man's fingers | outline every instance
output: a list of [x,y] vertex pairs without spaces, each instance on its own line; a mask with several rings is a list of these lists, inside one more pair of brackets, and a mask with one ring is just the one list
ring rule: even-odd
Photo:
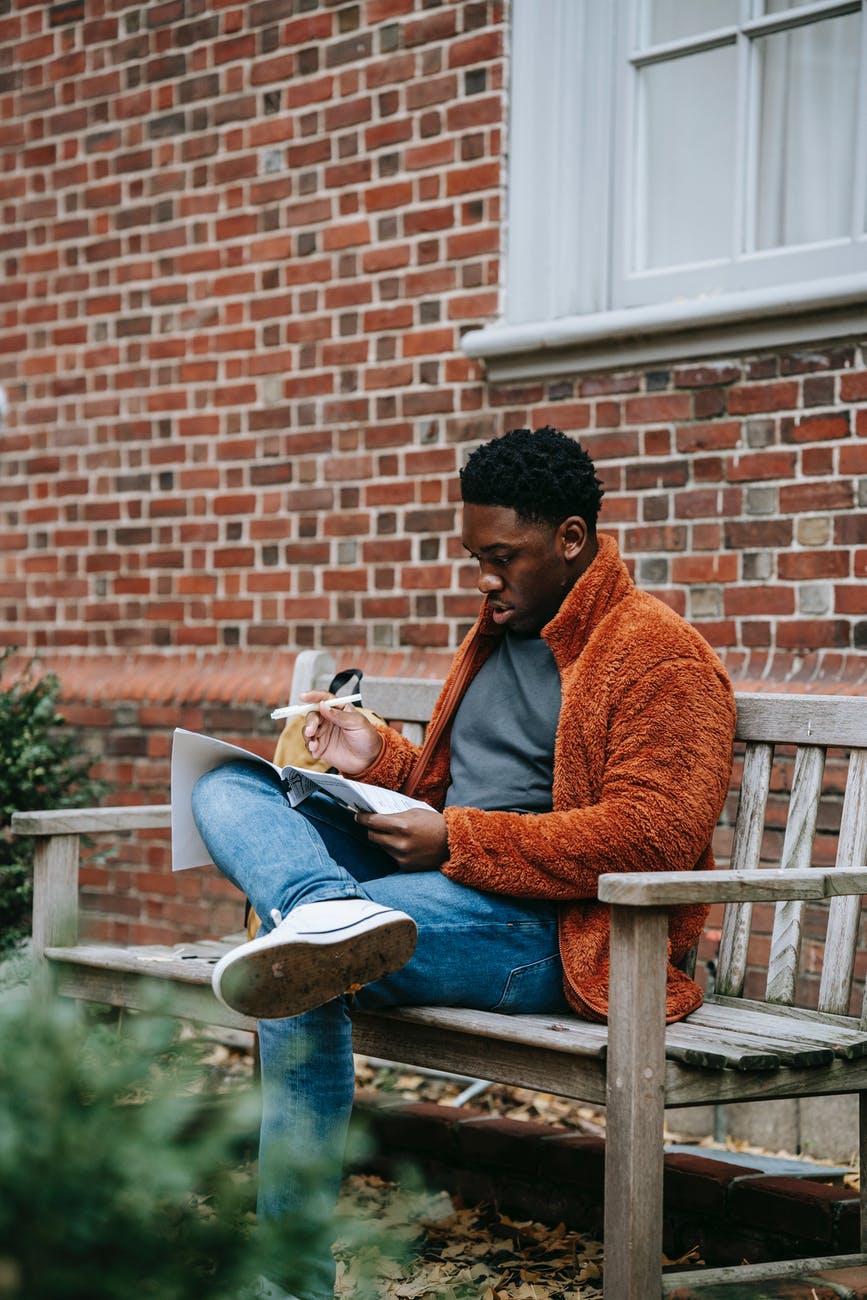
[[397,833],[405,832],[406,826],[400,813],[391,813],[385,814],[360,811],[356,813],[356,820],[370,832],[383,836],[393,835]]

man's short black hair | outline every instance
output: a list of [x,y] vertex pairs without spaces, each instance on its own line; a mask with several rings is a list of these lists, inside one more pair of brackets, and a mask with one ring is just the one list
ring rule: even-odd
[[477,448],[470,456],[460,475],[462,500],[473,504],[501,506],[512,510],[527,522],[551,524],[555,527],[571,516],[580,516],[592,532],[595,527],[604,490],[590,456],[578,443],[557,429],[546,426],[533,431],[527,428],[514,429]]

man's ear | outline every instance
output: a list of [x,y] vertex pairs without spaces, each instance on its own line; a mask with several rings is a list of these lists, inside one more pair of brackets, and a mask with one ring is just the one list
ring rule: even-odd
[[571,562],[577,560],[585,548],[591,535],[585,521],[579,516],[573,516],[566,519],[561,526],[565,559]]

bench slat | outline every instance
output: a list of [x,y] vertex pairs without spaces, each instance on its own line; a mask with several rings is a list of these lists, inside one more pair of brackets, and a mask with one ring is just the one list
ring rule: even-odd
[[[759,863],[773,756],[773,745],[763,742],[748,744],[744,758],[742,782],[731,853],[731,869],[741,871],[757,869]],[[736,995],[742,991],[746,969],[752,911],[752,902],[746,901],[727,908],[724,917],[718,954],[717,986],[724,993]]]
[[[818,1001],[819,1009],[842,1015],[848,1010],[852,986],[855,952],[858,940],[861,899],[857,897],[834,899],[829,908],[827,933]],[[841,870],[862,868],[867,860],[867,749],[851,753],[837,848],[836,868]]]
[[[741,1291],[740,1295],[759,1294],[757,1289],[760,1283],[787,1278],[805,1278],[829,1271],[860,1267],[867,1264],[867,1254],[852,1254],[752,1264],[718,1267],[664,1274],[662,1281],[662,1296],[668,1296],[683,1291],[688,1294],[699,1282],[702,1289],[736,1283],[750,1291]],[[816,1278],[818,1284],[825,1282],[825,1278]],[[844,1297],[847,1292],[840,1290],[839,1294]]]
[[476,1036],[457,1027],[426,1023],[424,1016],[414,1016],[412,1012],[440,1010],[432,1008],[414,1008],[371,1013],[356,1011],[353,1015],[353,1038],[356,1051],[371,1056],[439,1070],[446,1069],[456,1074],[519,1086],[595,1104],[604,1104],[606,1067],[604,1056],[578,1054],[542,1044]]
[[409,679],[369,677],[365,675],[361,686],[363,705],[389,720],[400,720],[406,722],[427,723],[443,684],[438,680],[420,681]]
[[686,1043],[700,1044],[706,1041],[710,1049],[725,1052],[727,1068],[744,1071],[776,1068],[782,1065],[806,1069],[829,1065],[835,1057],[834,1048],[825,1044],[811,1043],[794,1038],[774,1037],[742,1031],[739,1025],[730,1023],[725,1029],[687,1025],[679,1032]]
[[848,1028],[818,1020],[809,1020],[798,1014],[787,1018],[773,1013],[744,1006],[740,1000],[735,1000],[735,1005],[722,1006],[712,1003],[706,1003],[687,1018],[684,1024],[690,1026],[700,1026],[770,1041],[779,1040],[820,1045],[847,1059],[855,1059],[867,1055],[867,1033],[856,1028]]
[[780,1054],[769,1047],[762,1047],[739,1039],[736,1033],[730,1037],[715,1031],[669,1024],[665,1034],[665,1055],[668,1060],[680,1061],[687,1065],[709,1070],[731,1069],[749,1071],[753,1070],[762,1071],[778,1069],[784,1062]]
[[69,960],[50,959],[50,968],[54,976],[57,993],[66,997],[142,1011],[163,1013],[207,1025],[255,1031],[257,1022],[230,1010],[217,1001],[210,987],[210,964],[204,982],[166,979],[165,967],[135,968],[106,967]]
[[[818,746],[800,746],[796,752],[793,777],[781,863],[781,869],[807,869],[811,864],[825,763],[825,750]],[[769,1001],[792,1004],[795,997],[805,906],[802,900],[792,900],[776,905],[766,985],[766,996]]]
[[832,696],[817,694],[789,694],[736,692],[737,712],[737,734],[740,739],[776,743],[833,746],[844,748],[867,746],[867,696]]
[[608,1035],[606,1026],[580,1020],[576,1017],[562,1016],[511,1015],[461,1008],[425,1007],[403,1007],[377,1013],[387,1018],[399,1018],[402,1022],[484,1038],[515,1042],[528,1046],[536,1044],[569,1054],[591,1057],[600,1060],[605,1057]]
[[214,941],[170,948],[158,945],[133,947],[117,947],[105,945],[77,945],[69,947],[47,947],[44,955],[53,962],[83,966],[105,971],[122,970],[161,979],[177,980],[181,983],[210,985],[213,966],[220,957],[234,945],[230,943]]
[[40,836],[63,834],[87,834],[149,829],[161,829],[171,826],[171,808],[169,804],[136,806],[57,810],[13,813],[11,825],[14,833],[21,835]]
[[867,869],[849,870],[838,868],[783,871],[765,868],[756,871],[740,872],[725,870],[616,873],[607,873],[599,877],[598,897],[609,904],[639,907],[670,907],[678,904],[720,901],[735,902],[742,900],[775,902],[779,900],[803,898],[809,901],[820,901],[840,895],[859,895],[867,893]]
[[[603,1060],[607,1048],[607,1028],[574,1017],[514,1016],[456,1008],[414,1007],[391,1013],[407,1023],[529,1046],[547,1047],[560,1052]],[[804,1042],[795,1037],[765,1035],[766,1042],[727,1023],[723,1034],[713,1025],[670,1025],[666,1032],[666,1054],[671,1058],[698,1067],[717,1069],[763,1070],[776,1068],[782,1063],[802,1066],[826,1064],[834,1052],[819,1041]],[[210,941],[170,948],[157,945],[129,948],[89,945],[47,949],[46,956],[54,962],[107,974],[120,972],[185,985],[209,986],[214,963],[232,944],[225,941]]]

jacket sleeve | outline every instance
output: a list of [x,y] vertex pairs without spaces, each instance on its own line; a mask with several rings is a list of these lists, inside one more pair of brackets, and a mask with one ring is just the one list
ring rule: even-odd
[[421,747],[414,744],[394,729],[388,726],[379,728],[384,742],[382,748],[374,762],[354,779],[370,784],[378,785],[390,789],[398,790],[407,778]]
[[609,710],[605,736],[575,726],[561,752],[567,787],[576,745],[605,747],[588,766],[602,771],[600,788],[584,806],[563,807],[555,782],[555,811],[537,815],[454,808],[446,809],[450,857],[441,870],[460,883],[490,892],[562,900],[596,897],[598,876],[606,872],[692,869],[706,852],[729,788],[735,715],[732,691],[723,675],[696,659],[682,658],[665,661],[631,684]]

